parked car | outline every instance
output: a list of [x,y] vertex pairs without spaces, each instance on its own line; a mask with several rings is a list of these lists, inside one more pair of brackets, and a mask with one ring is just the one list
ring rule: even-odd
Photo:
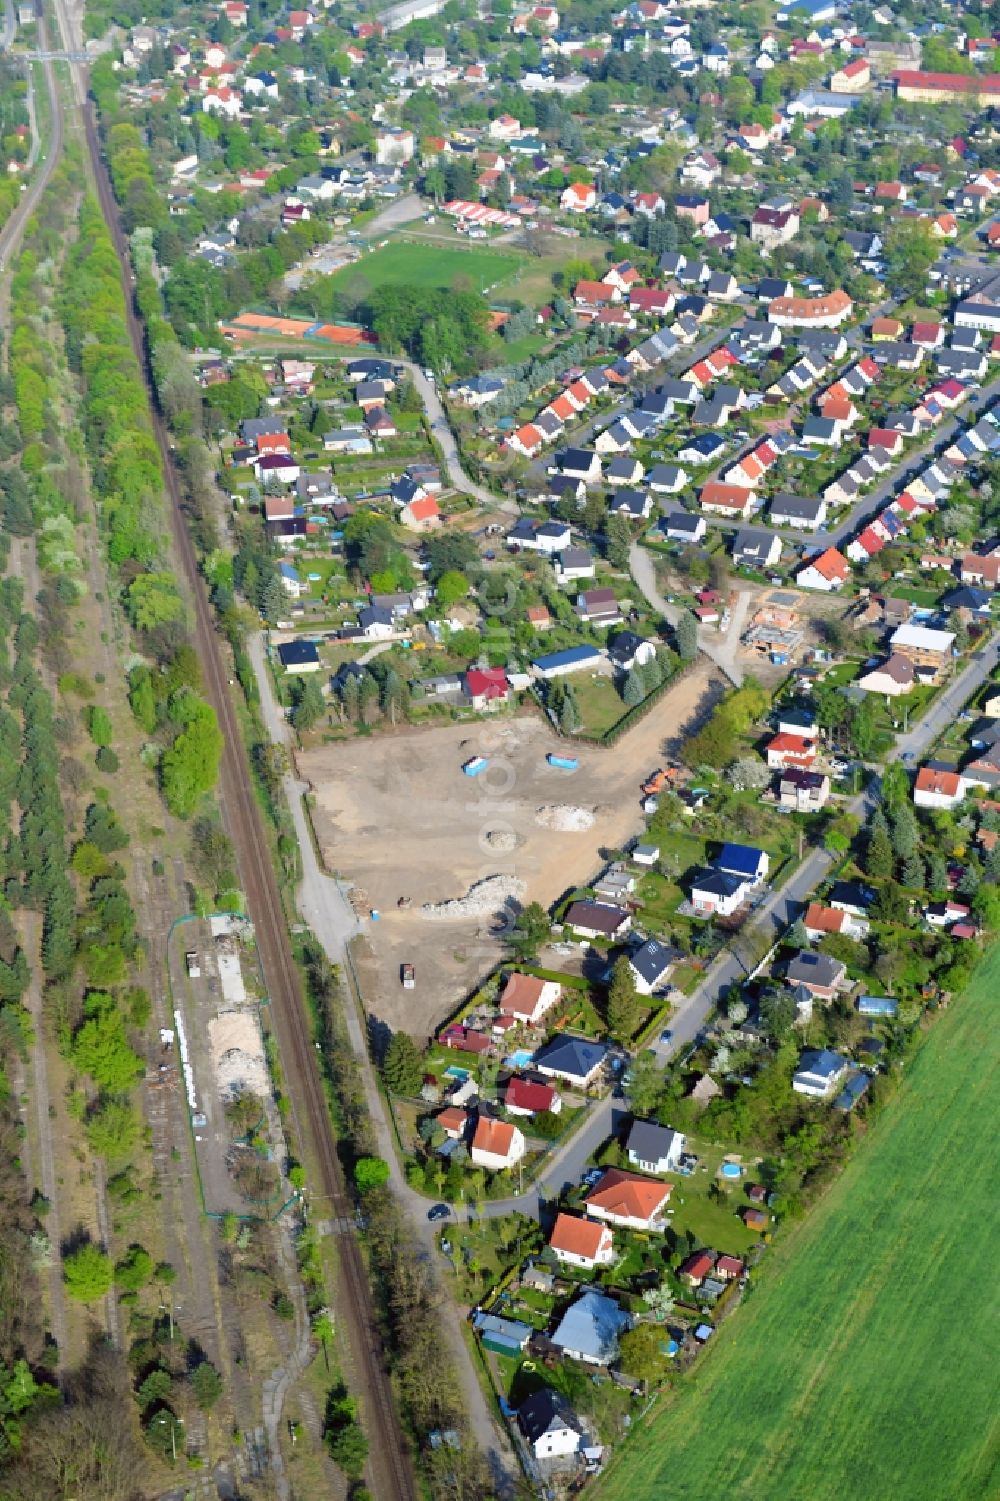
[[434,1222],[442,1220],[450,1217],[451,1211],[449,1204],[441,1202],[432,1206],[427,1215],[429,1221]]

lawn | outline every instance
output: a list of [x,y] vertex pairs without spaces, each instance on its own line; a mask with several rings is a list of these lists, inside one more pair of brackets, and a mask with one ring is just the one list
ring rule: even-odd
[[894,1100],[815,1212],[770,1251],[748,1304],[718,1332],[688,1384],[626,1444],[595,1493],[605,1501],[643,1501],[668,1494],[688,1501],[785,1496],[831,1501],[850,1495],[923,1501],[996,1495],[1000,1486],[1000,1410],[997,1387],[995,1232],[988,1206],[995,1201],[995,1166],[989,1145],[1000,1061],[1000,1035],[994,1014],[1000,975],[1000,948],[982,962],[969,988],[937,1022]]
[[371,289],[390,284],[405,284],[424,287],[451,288],[458,277],[466,278],[473,289],[488,294],[495,285],[511,279],[525,259],[517,254],[474,244],[450,247],[405,239],[397,239],[365,256],[359,261],[334,273],[334,277],[358,279],[363,277]]
[[616,724],[628,711],[611,677],[604,674],[578,675],[572,678],[572,686],[581,718],[581,732],[587,736],[599,737]]

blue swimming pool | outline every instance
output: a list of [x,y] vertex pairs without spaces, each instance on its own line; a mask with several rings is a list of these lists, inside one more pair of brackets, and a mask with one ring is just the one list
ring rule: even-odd
[[469,1078],[469,1070],[454,1065],[450,1065],[444,1072],[444,1076],[463,1082]]
[[741,1175],[741,1168],[737,1163],[725,1162],[721,1165],[720,1172],[722,1177],[729,1179],[738,1179]]
[[519,1068],[527,1066],[532,1060],[533,1054],[532,1050],[524,1049],[518,1049],[506,1058],[505,1062],[512,1067]]

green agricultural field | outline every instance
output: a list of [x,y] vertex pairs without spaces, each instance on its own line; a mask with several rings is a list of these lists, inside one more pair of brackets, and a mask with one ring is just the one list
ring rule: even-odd
[[493,249],[482,242],[451,246],[397,238],[364,256],[358,261],[333,274],[338,280],[355,285],[363,278],[371,290],[389,284],[405,284],[426,287],[451,288],[459,278],[466,278],[470,288],[487,294],[499,283],[510,281],[524,262],[524,257],[509,251]]
[[682,1389],[624,1445],[595,1493],[602,1501],[718,1501],[722,1497],[770,1501],[843,1501],[844,1497],[910,1501],[966,1501],[1000,1494],[1000,1304],[996,1280],[997,1204],[995,1146],[1000,1064],[1000,949],[993,949],[967,991],[937,1023],[891,1105],[816,1211],[768,1254],[752,1297],[719,1332]]

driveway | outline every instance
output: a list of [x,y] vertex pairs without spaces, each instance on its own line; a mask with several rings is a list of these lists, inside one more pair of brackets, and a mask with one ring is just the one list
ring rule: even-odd
[[[698,632],[699,649],[737,688],[743,684],[743,672],[736,659],[740,633],[752,590],[740,591],[728,631],[725,636],[701,626]],[[629,553],[629,568],[634,581],[648,603],[675,628],[684,608],[669,602],[659,591],[652,554],[637,541],[632,543]]]

